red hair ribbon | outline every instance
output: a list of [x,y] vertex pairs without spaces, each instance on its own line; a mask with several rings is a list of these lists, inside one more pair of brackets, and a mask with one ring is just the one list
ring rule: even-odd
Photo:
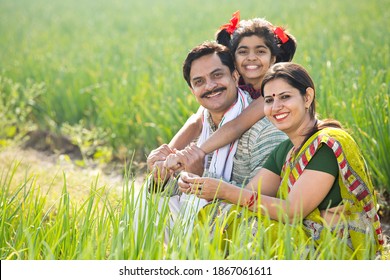
[[230,35],[237,29],[239,21],[240,21],[240,12],[239,10],[235,12],[230,20],[230,23],[225,24],[220,27],[220,31],[221,30],[225,29]]
[[289,38],[285,33],[282,28],[278,27],[274,30],[274,34],[279,38],[283,45],[285,43],[289,40]]

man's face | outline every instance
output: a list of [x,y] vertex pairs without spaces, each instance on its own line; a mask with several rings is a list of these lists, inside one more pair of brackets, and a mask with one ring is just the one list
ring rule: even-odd
[[237,98],[237,89],[236,85],[237,77],[237,73],[230,73],[228,66],[224,66],[216,53],[204,56],[192,62],[190,74],[191,90],[200,105],[209,110],[211,114],[216,113],[225,113],[236,100]]

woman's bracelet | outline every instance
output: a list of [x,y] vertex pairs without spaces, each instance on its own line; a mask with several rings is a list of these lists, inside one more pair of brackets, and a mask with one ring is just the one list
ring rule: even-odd
[[253,191],[251,196],[249,200],[248,201],[245,206],[249,208],[250,207],[251,207],[257,202],[258,198],[258,193],[255,191]]

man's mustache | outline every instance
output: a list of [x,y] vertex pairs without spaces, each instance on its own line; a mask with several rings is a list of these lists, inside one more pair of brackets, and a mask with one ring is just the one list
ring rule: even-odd
[[217,92],[222,92],[220,91],[226,90],[226,87],[219,87],[221,88],[217,88],[211,91],[208,91],[204,93],[201,97],[202,98],[204,98],[208,96],[209,95],[213,94]]

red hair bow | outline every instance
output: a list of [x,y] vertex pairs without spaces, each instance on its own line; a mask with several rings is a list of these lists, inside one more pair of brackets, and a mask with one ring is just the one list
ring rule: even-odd
[[221,30],[225,29],[230,35],[237,29],[239,21],[240,21],[240,12],[238,11],[236,11],[233,15],[231,19],[230,18],[230,22],[221,26],[220,29]]
[[274,34],[279,38],[283,45],[285,43],[289,40],[289,38],[285,33],[282,28],[278,27],[274,30]]

